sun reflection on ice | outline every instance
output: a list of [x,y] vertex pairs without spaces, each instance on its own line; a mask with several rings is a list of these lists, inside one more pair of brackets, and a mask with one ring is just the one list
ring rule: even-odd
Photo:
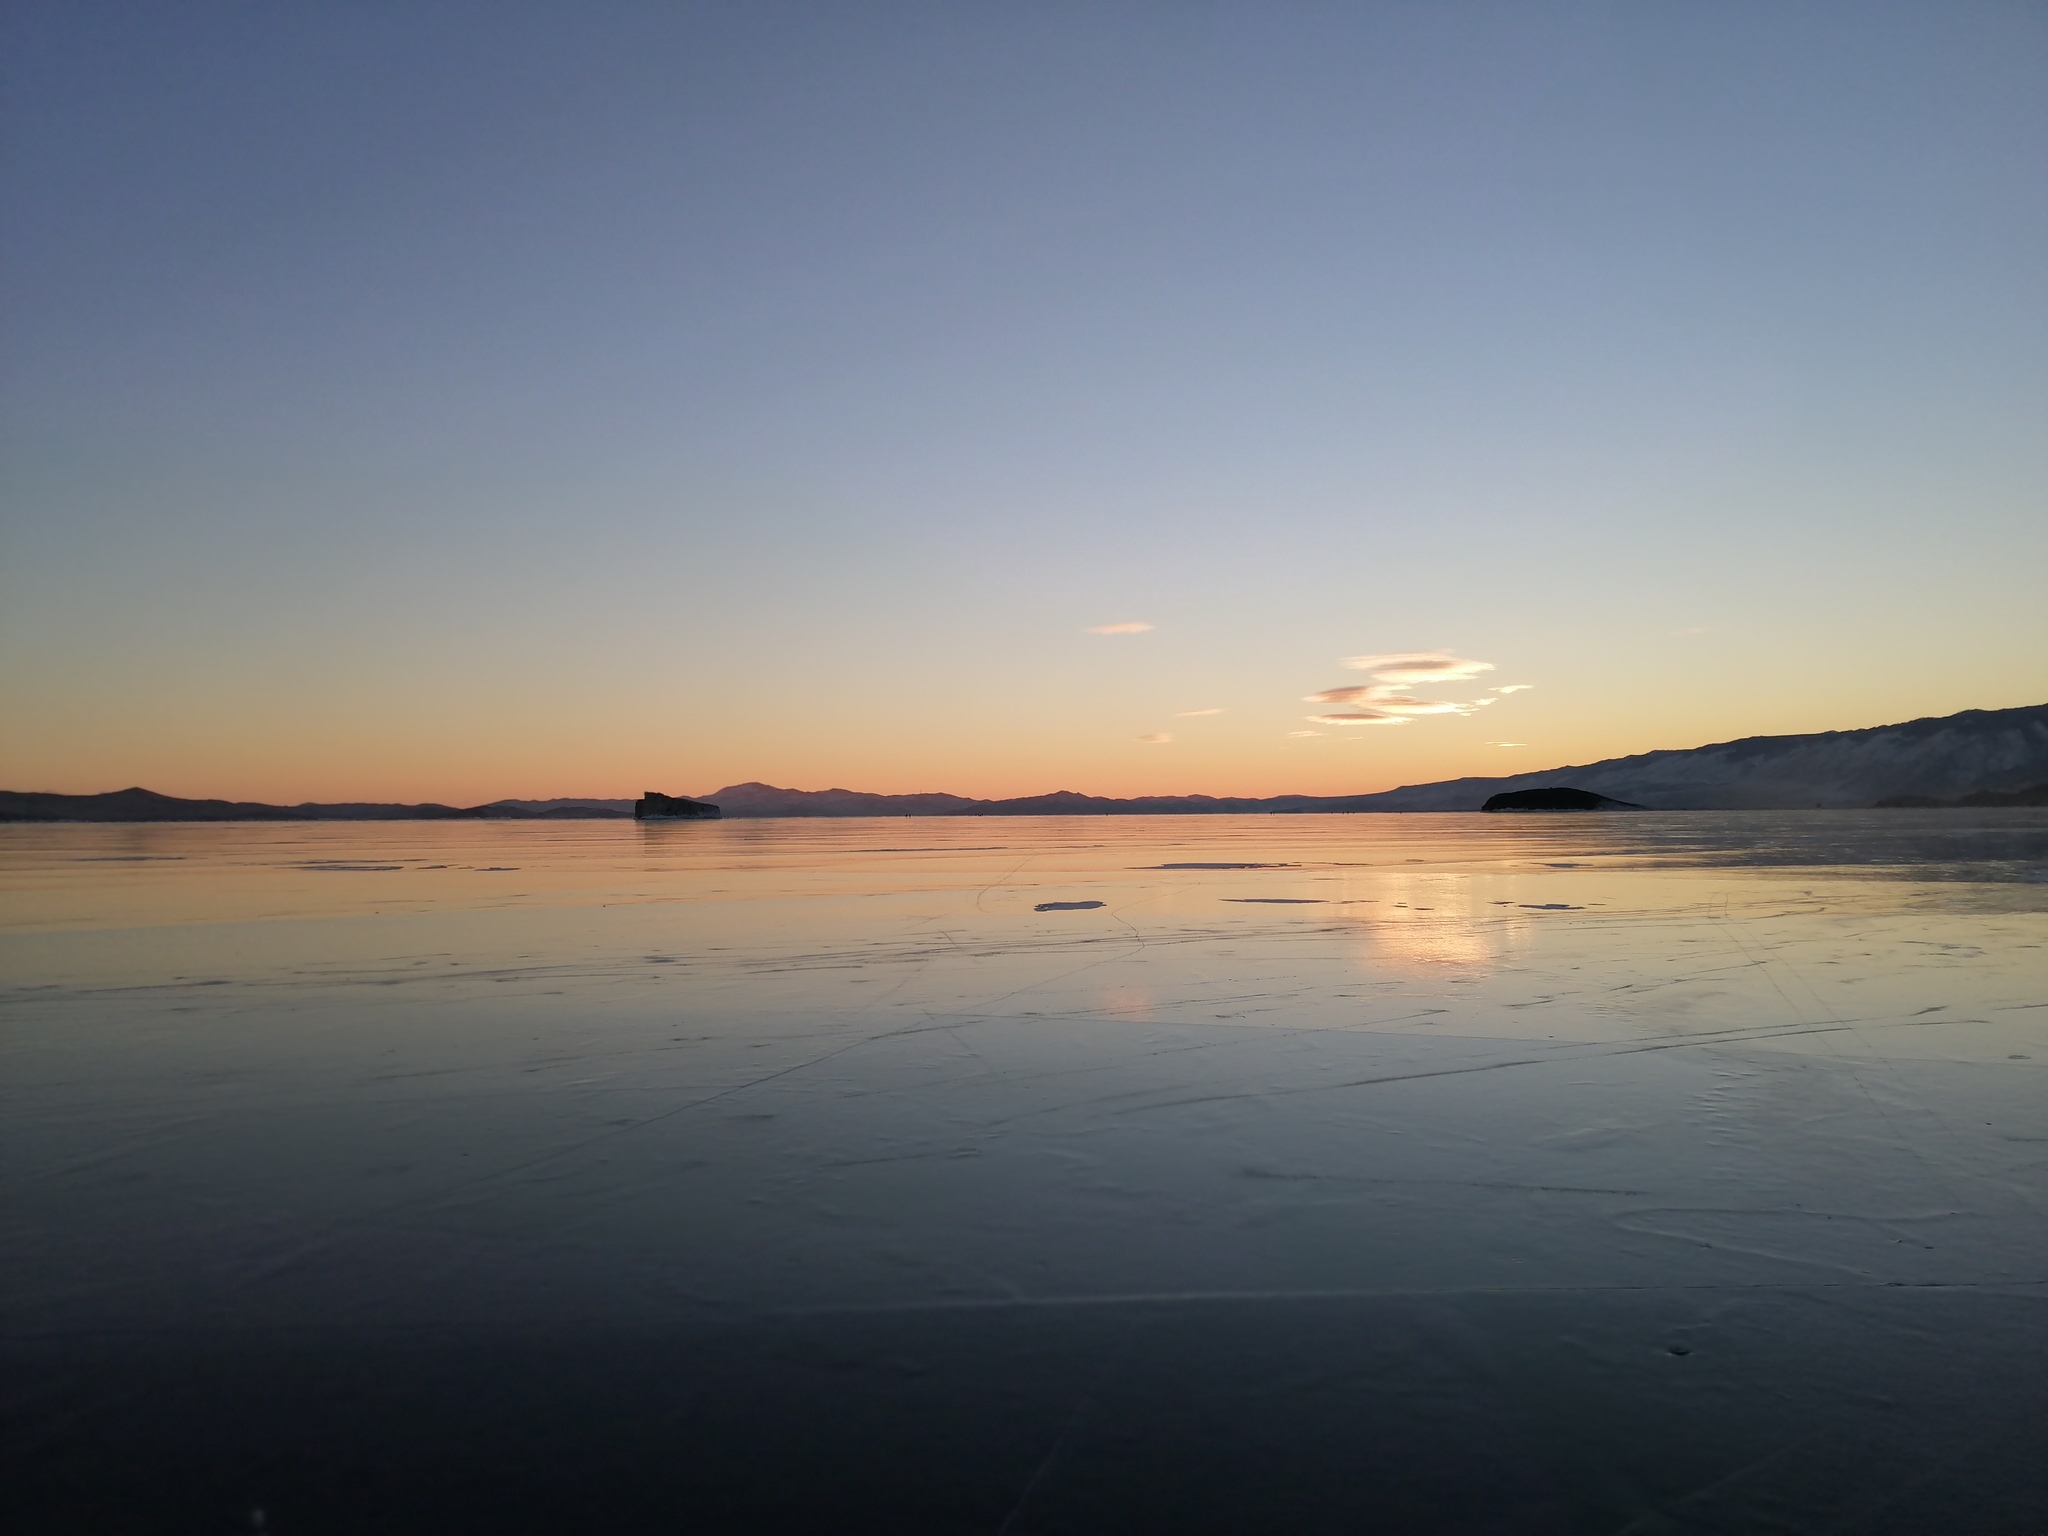
[[1424,974],[1449,966],[1489,976],[1501,968],[1510,955],[1529,946],[1534,925],[1523,912],[1499,905],[1500,879],[1459,871],[1421,873],[1377,870],[1369,882],[1362,878],[1346,880],[1346,895],[1336,910],[1355,933],[1354,955],[1363,969],[1372,974]]

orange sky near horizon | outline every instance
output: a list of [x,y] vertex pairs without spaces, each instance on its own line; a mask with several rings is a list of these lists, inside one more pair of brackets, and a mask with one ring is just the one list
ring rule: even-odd
[[1420,714],[1394,725],[1335,724],[1349,706],[1311,702],[1307,694],[1361,683],[1338,659],[1297,674],[1317,685],[1293,696],[1158,665],[1173,637],[1160,634],[1080,638],[1073,651],[1100,691],[1083,699],[1056,685],[1035,701],[1021,680],[997,708],[982,700],[934,718],[917,697],[828,698],[796,719],[719,687],[658,689],[621,680],[580,689],[392,682],[341,692],[245,677],[237,690],[153,694],[145,666],[127,698],[99,688],[23,702],[18,678],[7,686],[7,718],[43,715],[47,729],[0,738],[0,787],[90,794],[137,784],[166,794],[279,802],[359,800],[474,804],[502,798],[632,797],[648,789],[699,796],[750,779],[798,789],[846,788],[887,794],[938,790],[990,799],[1065,790],[1120,797],[1147,794],[1353,794],[1470,775],[1504,775],[1743,736],[1860,728],[1929,715],[2043,702],[2026,666],[1962,689],[1946,678],[1885,675],[1886,686],[1827,683],[1773,701],[1714,699],[1705,683],[1725,663],[1729,642],[1692,634],[1662,636],[1664,694],[1613,707],[1629,682],[1553,666],[1490,672],[1453,686],[1417,685],[1395,699],[1493,702],[1464,714]]

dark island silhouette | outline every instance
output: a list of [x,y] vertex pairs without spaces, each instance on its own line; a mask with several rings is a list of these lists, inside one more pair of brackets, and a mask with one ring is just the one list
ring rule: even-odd
[[1484,812],[1573,812],[1619,810],[1640,810],[1644,807],[1589,791],[1565,786],[1555,786],[1500,793],[1489,797],[1480,808]]
[[717,804],[668,795],[654,791],[646,791],[634,806],[633,815],[639,820],[700,820],[720,817],[721,811]]
[[[1504,777],[1472,777],[1351,796],[1282,795],[1263,798],[1167,795],[1119,799],[1066,791],[1000,800],[940,793],[878,794],[839,789],[805,791],[752,782],[732,785],[699,799],[651,794],[638,803],[626,800],[497,801],[474,807],[361,803],[279,805],[168,797],[138,787],[97,796],[0,790],[0,822],[49,822],[617,819],[693,820],[726,817],[902,817],[906,816],[1279,814],[1528,809],[1511,798],[1536,790],[1592,795],[1612,808],[1692,810],[2039,806],[2048,782],[2048,704],[1999,710],[1976,710],[1857,730],[1746,738],[1688,749],[1672,749]],[[709,810],[641,812],[649,800],[672,806],[706,806]]]

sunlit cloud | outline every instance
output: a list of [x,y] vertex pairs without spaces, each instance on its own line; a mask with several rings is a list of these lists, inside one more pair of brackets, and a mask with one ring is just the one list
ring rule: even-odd
[[1522,742],[1498,741],[1491,741],[1483,744],[1490,747],[1503,748],[1515,748],[1524,747],[1529,744]]
[[1536,685],[1517,684],[1494,687],[1491,692],[1504,696],[1523,691],[1527,691]]
[[1413,699],[1406,691],[1409,685],[1372,684],[1334,688],[1306,696],[1304,701],[1309,703],[1348,705],[1375,714],[1416,716],[1467,712],[1471,704]]
[[1469,713],[1478,701],[1469,704],[1446,701],[1414,700],[1401,699],[1374,706],[1378,710],[1405,716],[1420,716]]
[[1294,730],[1285,734],[1290,738],[1316,738],[1322,736],[1323,732],[1312,730]]
[[1177,712],[1179,717],[1203,717],[1219,715],[1225,711],[1219,707],[1183,711]]
[[1354,705],[1374,703],[1383,698],[1400,698],[1399,694],[1392,690],[1378,685],[1361,685],[1333,688],[1306,696],[1304,702]]
[[1387,653],[1346,658],[1343,663],[1347,668],[1372,673],[1376,681],[1383,684],[1408,685],[1427,682],[1442,683],[1471,681],[1484,672],[1495,670],[1493,663],[1462,658],[1446,653]]
[[1101,635],[1120,635],[1144,633],[1154,630],[1153,624],[1140,621],[1127,621],[1090,627],[1086,632]]
[[1162,733],[1141,734],[1137,739],[1142,744],[1169,744],[1173,739],[1170,734]]
[[1508,685],[1467,701],[1416,698],[1412,690],[1420,683],[1457,685],[1470,682],[1495,667],[1491,663],[1440,652],[1382,653],[1343,659],[1344,666],[1372,673],[1370,682],[1331,688],[1306,696],[1305,703],[1341,706],[1337,711],[1307,717],[1312,723],[1342,726],[1396,725],[1431,716],[1467,716],[1531,685]]

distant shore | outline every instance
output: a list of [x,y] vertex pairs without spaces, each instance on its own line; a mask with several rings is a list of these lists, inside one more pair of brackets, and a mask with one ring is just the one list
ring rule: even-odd
[[[1975,710],[1864,729],[1749,738],[1499,777],[1468,777],[1357,795],[1242,797],[1171,795],[1114,798],[1067,791],[1005,799],[982,799],[945,793],[879,794],[836,788],[809,792],[750,781],[689,798],[717,805],[726,818],[963,816],[1295,814],[1479,810],[1492,798],[1560,788],[1652,810],[1752,810],[1984,808],[2048,806],[2048,704],[1989,711]],[[352,802],[291,805],[170,797],[137,787],[94,796],[0,790],[0,822],[587,820],[632,819],[632,799],[501,800],[469,807]]]
[[138,787],[94,796],[0,790],[0,822],[74,822],[97,823],[518,820],[632,819],[631,811],[586,804],[566,803],[537,808],[504,801],[472,807],[365,802],[313,803],[286,806],[216,799],[188,799],[163,795]]

